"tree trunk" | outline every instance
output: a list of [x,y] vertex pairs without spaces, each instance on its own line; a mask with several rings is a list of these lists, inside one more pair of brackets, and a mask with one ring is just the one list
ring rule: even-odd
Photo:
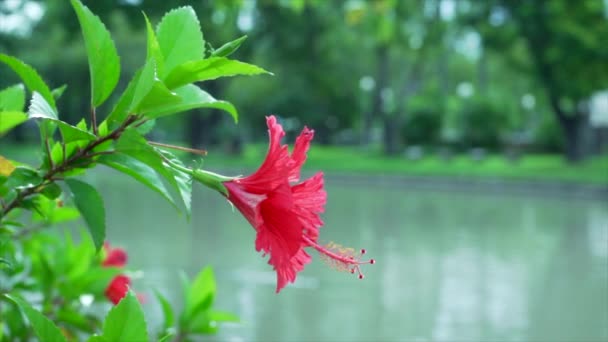
[[365,113],[363,118],[362,145],[367,146],[371,143],[371,134],[374,116],[382,113],[382,91],[387,87],[389,78],[389,63],[388,44],[381,44],[376,48],[377,72],[375,80],[375,87],[373,93],[372,106],[371,110]]
[[400,114],[395,112],[393,115],[386,115],[384,121],[384,150],[385,154],[390,155],[395,155],[399,153],[401,148],[401,144],[400,127],[402,126],[398,117],[395,116]]
[[565,143],[565,156],[569,163],[577,163],[581,161],[585,158],[586,154],[584,141],[585,117],[581,115],[574,115],[570,116],[558,115],[558,119],[561,127],[564,133]]

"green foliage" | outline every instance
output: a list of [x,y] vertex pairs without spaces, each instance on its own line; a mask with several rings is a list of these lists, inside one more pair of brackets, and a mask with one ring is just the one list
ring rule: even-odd
[[[184,304],[184,308],[180,315],[178,330],[182,334],[208,334],[217,332],[219,322],[239,322],[238,317],[232,314],[220,311],[216,311],[213,307],[213,303],[216,295],[216,285],[213,270],[207,266],[197,275],[192,283],[184,276],[183,279],[183,288],[185,297]],[[173,321],[172,312],[165,312],[165,321]],[[159,299],[162,304],[162,298]]]
[[150,118],[156,118],[190,110],[200,108],[214,108],[223,110],[231,114],[236,123],[238,120],[238,114],[235,107],[231,103],[213,98],[212,96],[197,86],[192,84],[187,85],[176,89],[174,91],[181,99],[179,103],[165,104],[157,107],[147,115]]
[[205,44],[198,19],[194,10],[190,7],[182,7],[168,12],[162,19],[157,28],[157,33],[158,41],[164,60],[164,72],[160,74],[163,78],[176,67],[186,62],[199,60],[203,59],[205,54],[204,47]]
[[30,322],[38,338],[43,341],[56,342],[66,342],[65,338],[55,324],[41,313],[30,306],[28,302],[17,297],[5,296],[18,305],[25,314]]
[[186,62],[174,68],[166,77],[165,82],[169,88],[173,89],[190,83],[211,80],[221,77],[241,75],[249,75],[270,74],[267,71],[257,66],[221,57],[211,57],[207,59]]
[[47,102],[52,109],[56,111],[55,101],[49,88],[39,75],[35,69],[14,57],[3,54],[0,53],[0,62],[2,62],[8,66],[16,73],[17,73],[28,89],[32,92],[38,92]]
[[[193,174],[206,171],[187,167],[178,157],[148,141],[144,135],[154,127],[155,119],[197,108],[212,108],[226,110],[235,120],[239,117],[234,106],[228,102],[216,99],[192,82],[240,74],[251,75],[266,72],[260,67],[224,58],[239,47],[245,38],[240,38],[215,51],[217,56],[205,60],[205,44],[196,14],[190,6],[168,12],[154,32],[148,18],[144,16],[147,32],[147,58],[118,99],[105,121],[97,124],[97,107],[109,99],[120,77],[119,59],[114,42],[102,21],[78,0],[71,0],[85,40],[91,81],[90,120],[80,117],[76,126],[67,122],[54,102],[66,91],[66,85],[51,91],[34,69],[16,58],[0,53],[0,61],[16,72],[32,95],[27,112],[23,113],[26,95],[24,88],[20,83],[0,91],[0,136],[26,120],[36,120],[41,134],[41,165],[34,167],[0,156],[0,301],[11,305],[0,305],[1,339],[28,340],[33,332],[42,341],[82,340],[90,335],[89,341],[145,341],[149,339],[143,310],[133,290],[125,291],[130,282],[129,273],[123,269],[126,256],[112,255],[119,252],[106,244],[105,210],[102,197],[86,177],[73,178],[100,164],[111,167],[131,177],[159,194],[178,209],[184,209],[190,215]],[[211,268],[206,268],[186,290],[185,308],[176,327],[170,302],[157,292],[166,319],[158,335],[166,340],[176,331],[185,339],[191,334],[208,334],[217,332],[217,322],[236,320],[236,316],[213,310],[216,287]],[[76,219],[81,215],[88,229],[76,243],[72,239],[72,233],[66,231],[64,239],[46,230]],[[118,303],[103,319],[85,308],[105,298]],[[191,77],[182,73],[193,65],[196,73]],[[39,298],[40,311],[32,307],[32,298]],[[17,307],[24,312],[29,324],[22,319]]]
[[461,113],[463,137],[465,144],[471,147],[478,147],[482,146],[492,148],[498,147],[501,137],[502,131],[505,126],[505,117],[503,113],[490,102],[483,99],[476,99],[463,106]]
[[27,115],[22,112],[25,104],[25,93],[23,85],[17,84],[0,91],[0,136],[11,130],[11,129],[27,120]]
[[74,179],[67,179],[66,182],[72,193],[76,206],[82,215],[87,224],[88,228],[97,250],[99,250],[103,244],[106,235],[105,218],[105,209],[102,198],[94,187],[84,182]]
[[71,0],[72,5],[78,17],[82,31],[87,51],[91,83],[91,106],[96,107],[102,104],[110,95],[116,86],[120,75],[120,61],[113,41],[107,29],[100,19],[78,0]]
[[419,110],[415,110],[407,114],[405,123],[403,129],[403,134],[408,144],[415,144],[419,145],[428,144],[434,145],[438,142],[441,129],[441,121],[442,119],[440,113],[432,109],[421,109]]
[[133,292],[129,291],[126,297],[121,300],[118,305],[111,309],[105,319],[102,335],[95,337],[94,341],[148,341],[148,337],[145,318],[139,301]]

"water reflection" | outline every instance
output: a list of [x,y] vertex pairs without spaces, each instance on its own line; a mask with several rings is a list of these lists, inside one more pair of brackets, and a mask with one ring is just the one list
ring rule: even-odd
[[[131,264],[143,268],[146,276],[137,286],[158,288],[179,304],[177,269],[184,269],[192,275],[207,263],[215,268],[220,290],[216,306],[239,313],[243,324],[225,326],[215,340],[252,341],[371,341],[600,341],[608,339],[608,213],[603,202],[410,191],[399,188],[369,188],[329,185],[329,202],[321,235],[324,240],[339,242],[356,248],[365,247],[379,263],[364,269],[366,277],[363,281],[328,268],[318,258],[301,273],[295,286],[289,286],[279,295],[274,294],[275,276],[265,260],[254,251],[254,230],[224,200],[204,190],[195,192],[193,215],[190,224],[136,184],[126,192],[123,184],[103,184],[107,206],[110,239],[130,249]],[[160,320],[160,312],[153,302],[146,306],[151,321]],[[143,228],[148,234],[142,239],[140,233]]]

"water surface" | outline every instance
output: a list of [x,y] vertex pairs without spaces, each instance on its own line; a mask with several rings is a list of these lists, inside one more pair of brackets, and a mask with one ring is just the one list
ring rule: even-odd
[[[254,229],[218,195],[198,187],[193,197],[193,214],[189,223],[148,189],[129,182],[100,181],[107,206],[109,237],[113,243],[129,248],[130,266],[143,269],[145,277],[134,286],[145,291],[156,287],[178,306],[181,302],[178,270],[183,269],[192,276],[205,265],[214,266],[219,290],[215,307],[237,313],[243,323],[223,326],[219,335],[209,340],[236,341],[590,341],[608,341],[608,205],[600,201],[567,200],[567,194],[559,198],[525,197],[415,191],[399,188],[328,184],[329,200],[321,237],[324,242],[333,241],[356,248],[365,248],[378,264],[365,267],[365,280],[328,268],[316,254],[294,284],[275,295],[275,274],[262,256],[254,251]],[[150,295],[146,308],[150,321],[157,322],[161,319],[159,307]]]

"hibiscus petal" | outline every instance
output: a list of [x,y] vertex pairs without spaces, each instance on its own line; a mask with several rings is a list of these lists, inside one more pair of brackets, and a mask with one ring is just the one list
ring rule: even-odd
[[258,170],[250,176],[239,180],[245,190],[252,193],[262,194],[277,187],[284,182],[293,166],[294,162],[290,156],[287,145],[280,145],[281,139],[285,136],[285,132],[274,116],[268,116],[267,123],[270,142],[268,151],[264,161]]
[[277,269],[277,282],[276,293],[279,293],[281,289],[285,287],[288,283],[292,283],[296,280],[297,273],[303,270],[305,265],[311,261],[311,257],[304,249],[300,249],[296,255],[289,260],[289,265]]
[[294,205],[294,212],[298,217],[305,229],[305,233],[311,240],[316,241],[319,233],[319,228],[324,224],[319,215],[323,212],[327,199],[327,195],[324,189],[323,173],[319,172],[312,177],[299,184],[295,185],[291,188]]
[[314,130],[309,130],[306,125],[296,140],[293,151],[291,157],[294,162],[290,171],[288,178],[290,182],[297,182],[300,177],[300,171],[302,166],[305,162],[307,157],[307,153],[310,147],[310,143],[314,137]]
[[302,237],[302,226],[292,211],[293,205],[293,201],[289,184],[285,183],[275,191],[268,194],[268,197],[259,204],[259,209],[261,217],[263,221],[263,226],[258,227],[258,234],[266,233],[271,236],[265,240],[271,242],[268,249],[263,249],[271,254],[271,258],[282,259],[289,259],[296,254],[303,242]]

